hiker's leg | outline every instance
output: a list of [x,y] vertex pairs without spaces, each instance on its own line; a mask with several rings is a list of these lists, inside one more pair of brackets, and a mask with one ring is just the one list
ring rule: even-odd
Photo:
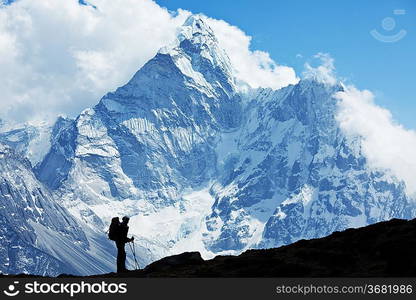
[[121,265],[123,270],[126,270],[125,261],[126,263],[126,256],[125,245],[123,242],[122,246],[121,259]]
[[125,257],[123,262],[123,252],[124,254],[124,258],[125,256],[124,243],[116,243],[117,247],[117,272],[123,272],[125,268]]

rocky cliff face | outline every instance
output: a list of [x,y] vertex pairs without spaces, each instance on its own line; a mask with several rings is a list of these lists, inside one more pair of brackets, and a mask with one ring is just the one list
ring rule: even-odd
[[303,80],[296,85],[287,87],[277,91],[261,90],[248,102],[244,114],[245,118],[240,129],[225,139],[231,146],[232,151],[223,157],[223,170],[219,181],[214,184],[212,190],[216,199],[212,213],[207,221],[209,232],[207,244],[213,251],[244,249],[249,245],[259,247],[271,247],[289,244],[301,238],[313,238],[325,236],[334,231],[352,227],[359,227],[395,217],[402,218],[410,218],[414,212],[414,206],[405,194],[403,184],[394,180],[391,176],[369,169],[365,158],[360,151],[360,139],[348,137],[340,130],[336,117],[337,113],[337,100],[332,96],[343,89],[342,85],[329,86],[312,80]]
[[[185,195],[207,189],[209,184],[218,176],[217,149],[222,134],[234,131],[241,126],[243,105],[241,97],[236,89],[228,57],[220,48],[212,31],[200,17],[190,17],[184,25],[175,44],[160,50],[158,54],[136,73],[126,85],[104,96],[96,107],[86,110],[73,122],[60,120],[54,129],[52,146],[44,161],[36,168],[37,177],[59,194],[65,206],[75,215],[93,228],[103,228],[113,214],[136,216],[151,216],[149,227],[153,227],[152,232],[144,231],[141,225],[131,229],[147,243],[142,248],[149,248],[148,244],[157,244],[156,257],[169,253],[171,247],[184,237],[180,236],[202,228],[201,222],[212,204],[211,195],[206,191],[201,198],[188,201]],[[176,226],[164,236],[153,236],[153,231],[162,231],[158,227],[165,227],[162,216],[167,214],[175,220]],[[153,256],[147,254],[143,263],[149,263]]]

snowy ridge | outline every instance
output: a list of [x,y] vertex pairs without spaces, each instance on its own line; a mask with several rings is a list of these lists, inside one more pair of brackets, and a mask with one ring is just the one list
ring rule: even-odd
[[[79,226],[74,218],[69,214],[67,210],[58,205],[52,194],[35,178],[28,160],[22,158],[7,146],[0,144],[0,227],[0,241],[2,250],[0,254],[3,258],[5,263],[0,266],[0,271],[7,274],[12,273],[25,273],[47,275],[58,275],[62,273],[85,274],[93,274],[111,270],[111,263],[103,258],[108,254],[108,250],[99,250],[104,254],[98,257],[93,253],[109,244],[102,241],[99,246],[93,243],[94,239],[88,239],[85,233]],[[82,264],[74,264],[74,261],[82,261]],[[89,232],[90,237],[95,235]]]

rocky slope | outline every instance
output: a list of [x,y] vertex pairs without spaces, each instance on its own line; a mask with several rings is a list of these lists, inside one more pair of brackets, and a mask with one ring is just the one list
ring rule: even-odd
[[348,229],[342,232],[336,232],[324,238],[308,240],[302,240],[290,245],[272,249],[256,250],[249,250],[238,256],[219,256],[211,260],[204,261],[198,252],[186,253],[179,255],[165,258],[148,266],[143,270],[129,272],[121,275],[111,274],[106,276],[125,277],[416,277],[416,264],[413,257],[416,250],[416,218],[410,221],[395,219],[390,221],[378,223],[360,229]]
[[[357,229],[350,229],[340,232],[335,232],[327,237],[309,240],[301,240],[290,245],[277,248],[249,250],[237,256],[218,256],[210,260],[203,260],[199,252],[188,252],[164,258],[149,265],[145,269],[118,274],[113,273],[91,276],[95,278],[103,277],[107,278],[134,277],[162,277],[166,278],[179,277],[253,277],[394,277],[416,277],[416,264],[413,257],[416,250],[416,219],[410,220],[393,219],[393,220],[378,223]],[[58,277],[74,277],[63,274]],[[28,275],[16,275],[22,278]]]

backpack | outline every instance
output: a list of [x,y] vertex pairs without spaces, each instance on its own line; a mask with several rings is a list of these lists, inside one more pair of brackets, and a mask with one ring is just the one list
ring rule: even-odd
[[108,238],[111,240],[115,241],[118,239],[119,233],[119,226],[120,226],[118,218],[113,218],[108,231]]

